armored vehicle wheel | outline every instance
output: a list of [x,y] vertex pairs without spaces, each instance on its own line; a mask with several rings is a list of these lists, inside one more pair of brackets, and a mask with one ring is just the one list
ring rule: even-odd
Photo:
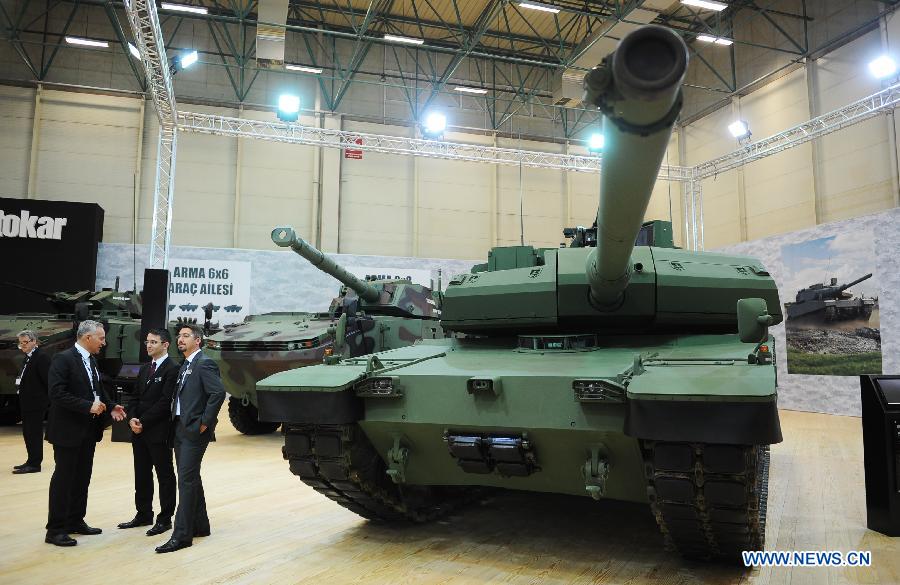
[[740,562],[743,550],[763,550],[765,542],[765,528],[768,488],[769,446],[727,445],[643,441],[642,447],[652,511],[669,547],[675,549],[685,557],[699,559],[718,559]]
[[0,413],[0,426],[8,426],[17,424],[21,420],[17,413],[13,412],[9,412],[5,413]]
[[241,399],[234,397],[230,397],[228,406],[229,418],[235,428],[240,432],[246,435],[251,435],[268,434],[277,430],[281,423],[265,422],[259,421],[257,408],[252,404],[243,405]]
[[18,396],[13,394],[0,397],[0,426],[16,425],[21,419],[18,404]]
[[295,425],[285,424],[284,429],[285,441],[283,455],[290,465],[290,470],[309,486],[344,507],[369,520],[392,522],[402,521],[425,522],[445,514],[475,494],[475,490],[426,486],[403,486],[393,483],[387,473],[383,460],[357,425]]

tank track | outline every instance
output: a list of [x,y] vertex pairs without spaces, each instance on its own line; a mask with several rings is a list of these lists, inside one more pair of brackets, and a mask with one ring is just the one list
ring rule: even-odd
[[642,441],[641,445],[652,512],[665,538],[667,546],[688,558],[708,560],[713,559],[741,562],[741,552],[745,550],[764,550],[768,490],[769,446],[708,444]]
[[388,522],[426,522],[442,516],[473,497],[476,491],[459,488],[423,486],[401,486],[394,483],[387,474],[385,464],[358,425],[305,425],[285,424],[283,428],[285,440],[282,457],[289,462],[291,471],[310,487],[344,507],[369,520]]
[[266,422],[258,420],[258,411],[253,404],[242,405],[241,399],[233,397],[229,397],[228,408],[229,419],[236,430],[246,435],[252,435],[269,434],[276,431],[281,423]]

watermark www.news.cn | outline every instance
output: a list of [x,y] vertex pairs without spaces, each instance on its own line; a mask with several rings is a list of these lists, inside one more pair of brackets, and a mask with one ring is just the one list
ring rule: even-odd
[[871,566],[871,551],[851,551],[847,552],[835,551],[742,551],[744,565],[748,567],[818,567],[822,566],[847,567],[866,567]]

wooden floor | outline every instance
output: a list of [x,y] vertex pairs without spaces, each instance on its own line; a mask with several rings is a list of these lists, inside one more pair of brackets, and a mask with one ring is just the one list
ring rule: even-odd
[[115,524],[133,517],[131,447],[106,441],[98,447],[86,521],[105,530],[101,536],[78,536],[78,547],[63,549],[43,544],[48,485],[52,470],[52,449],[46,445],[43,473],[15,477],[8,470],[25,459],[19,428],[0,426],[0,583],[45,585],[53,582],[141,584],[267,583],[447,583],[748,583],[775,584],[900,583],[900,541],[866,530],[860,421],[856,418],[781,411],[785,442],[773,447],[769,507],[768,548],[779,550],[871,550],[874,565],[869,568],[785,568],[744,570],[687,563],[665,551],[647,507],[579,498],[512,493],[492,497],[435,524],[402,528],[373,526],[312,491],[289,473],[280,453],[281,436],[244,437],[224,422],[205,458],[203,472],[213,536],[195,539],[193,547],[172,554],[156,555],[152,549],[168,537],[145,537],[142,529],[118,530]]

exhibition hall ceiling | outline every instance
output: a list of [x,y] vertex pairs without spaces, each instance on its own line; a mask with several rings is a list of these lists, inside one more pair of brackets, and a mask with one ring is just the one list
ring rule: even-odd
[[[531,133],[568,139],[596,121],[596,114],[581,107],[578,87],[582,74],[613,48],[620,35],[642,24],[656,23],[674,30],[688,42],[692,58],[686,92],[685,117],[699,115],[810,57],[877,27],[879,15],[892,10],[896,1],[727,0],[719,3],[684,0],[579,1],[575,0],[252,0],[181,0],[157,3],[169,57],[197,49],[207,85],[175,81],[178,97],[215,104],[271,107],[271,88],[292,78],[318,95],[318,102],[306,98],[304,107],[377,119],[375,101],[382,101],[381,120],[414,122],[435,106],[474,112],[456,126],[508,131],[518,117],[540,118],[549,122]],[[0,26],[10,57],[0,62],[1,80],[79,84],[57,71],[72,61],[60,56],[84,50],[109,53],[116,63],[108,89],[145,91],[143,70],[128,50],[133,39],[121,0],[0,0]],[[73,45],[65,39],[73,36],[108,44],[104,46]]]

